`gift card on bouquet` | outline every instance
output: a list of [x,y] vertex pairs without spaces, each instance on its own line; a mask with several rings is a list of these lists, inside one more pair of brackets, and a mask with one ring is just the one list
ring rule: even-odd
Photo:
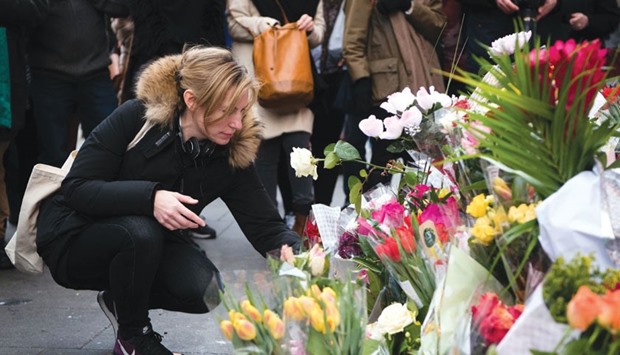
[[443,260],[444,250],[444,246],[441,242],[438,233],[437,229],[433,221],[427,220],[419,226],[419,234],[421,238],[422,245],[424,253],[431,264],[431,265],[435,265],[439,263]]

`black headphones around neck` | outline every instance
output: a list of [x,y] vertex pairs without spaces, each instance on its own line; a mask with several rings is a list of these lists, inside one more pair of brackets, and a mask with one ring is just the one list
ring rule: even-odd
[[205,158],[210,157],[215,149],[215,144],[207,140],[200,142],[197,138],[193,137],[185,141],[180,124],[180,117],[178,123],[178,136],[180,140],[181,149],[184,154],[188,155],[191,159],[196,160]]

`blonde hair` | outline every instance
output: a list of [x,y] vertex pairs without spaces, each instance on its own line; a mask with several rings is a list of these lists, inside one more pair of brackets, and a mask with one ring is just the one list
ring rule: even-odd
[[[222,48],[214,47],[195,46],[185,50],[182,54],[177,74],[177,83],[180,95],[186,90],[193,91],[198,105],[205,108],[204,126],[207,126],[216,122],[222,118],[227,117],[236,109],[235,104],[246,92],[249,96],[248,108],[243,115],[245,117],[252,114],[251,107],[256,103],[258,88],[257,84],[252,78],[244,67],[235,61],[230,51]],[[219,108],[232,88],[231,103],[225,112],[215,120],[208,121],[207,117],[212,115]],[[185,110],[185,102],[181,99],[180,111]]]

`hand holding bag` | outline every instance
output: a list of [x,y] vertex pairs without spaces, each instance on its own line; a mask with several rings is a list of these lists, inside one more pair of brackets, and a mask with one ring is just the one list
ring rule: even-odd
[[259,35],[254,37],[253,48],[253,59],[256,78],[262,86],[257,97],[260,105],[266,108],[276,108],[286,110],[298,109],[306,106],[313,100],[314,87],[310,51],[306,33],[298,29],[296,23],[289,23],[284,12],[278,2],[286,23],[284,26],[273,26]]

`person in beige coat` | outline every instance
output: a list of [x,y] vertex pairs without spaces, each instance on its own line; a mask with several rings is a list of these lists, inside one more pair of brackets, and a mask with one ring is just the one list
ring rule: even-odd
[[[288,177],[291,189],[291,199],[290,204],[295,214],[295,224],[293,229],[301,233],[314,198],[312,181],[310,177],[296,178],[288,160],[293,147],[308,148],[314,119],[312,111],[307,106],[295,110],[273,109],[264,108],[257,103],[255,107],[259,118],[264,126],[264,135],[255,164],[259,175],[268,193],[275,205],[278,182],[278,167],[282,159],[286,159],[285,163],[288,168]],[[230,35],[233,41],[231,50],[239,62],[247,68],[250,73],[254,76],[254,69],[252,57],[253,49],[253,36],[260,34],[271,26],[284,24],[285,20],[276,0],[228,0],[228,9],[227,16]],[[325,30],[325,22],[319,0],[278,0],[289,21],[296,21],[300,30],[306,30],[310,49],[322,43]]]
[[[363,153],[367,137],[360,132],[358,127],[359,121],[372,114],[381,119],[386,118],[389,114],[378,106],[390,95],[408,87],[415,93],[422,87],[434,86],[437,91],[444,92],[443,76],[433,70],[441,69],[435,47],[446,22],[446,17],[442,10],[442,0],[345,0],[345,21],[343,53],[352,81],[352,107],[345,126],[345,139]],[[372,140],[372,164],[383,165],[396,156],[385,149],[392,141],[386,140]],[[364,185],[364,191],[379,183],[390,178],[375,170],[369,176]],[[360,169],[350,165],[344,168],[345,180]]]

